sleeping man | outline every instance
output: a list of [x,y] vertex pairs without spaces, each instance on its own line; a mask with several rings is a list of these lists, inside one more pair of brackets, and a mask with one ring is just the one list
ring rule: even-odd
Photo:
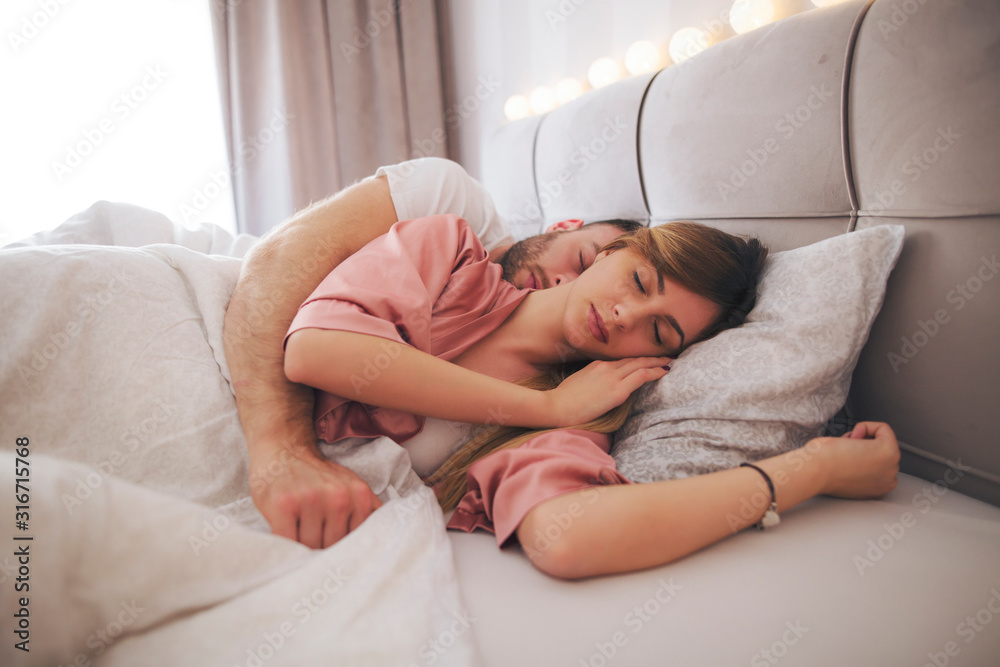
[[591,264],[603,245],[640,225],[619,220],[583,225],[581,220],[562,221],[550,226],[545,234],[515,243],[485,190],[456,163],[438,158],[426,158],[379,169],[376,175],[302,211],[266,235],[246,257],[226,314],[224,341],[240,418],[248,443],[251,493],[257,506],[275,533],[314,548],[327,548],[362,523],[382,503],[363,480],[352,471],[319,456],[313,417],[314,389],[287,381],[283,368],[283,340],[300,305],[339,263],[401,220],[451,213],[466,219],[489,253],[489,258],[503,266],[503,277],[517,286],[541,289],[572,280]]

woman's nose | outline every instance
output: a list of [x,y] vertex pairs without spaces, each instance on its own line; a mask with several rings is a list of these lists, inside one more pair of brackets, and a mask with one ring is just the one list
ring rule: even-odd
[[624,330],[630,329],[633,323],[634,319],[633,309],[624,303],[620,303],[615,305],[612,309],[615,325]]
[[567,272],[557,274],[552,277],[552,286],[557,286],[563,283],[572,281],[579,275]]

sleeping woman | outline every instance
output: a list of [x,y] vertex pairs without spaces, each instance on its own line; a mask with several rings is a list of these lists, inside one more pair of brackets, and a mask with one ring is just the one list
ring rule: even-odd
[[466,223],[456,216],[438,216],[401,222],[335,268],[302,305],[286,337],[284,367],[289,380],[317,388],[316,427],[320,439],[332,443],[350,437],[389,436],[407,448],[429,417],[485,426],[425,469],[444,510],[455,510],[447,526],[468,531],[481,528],[494,532],[500,546],[516,536],[535,566],[553,576],[573,578],[640,569],[672,561],[786,509],[820,493],[852,498],[879,498],[894,489],[899,455],[895,437],[888,425],[864,422],[845,438],[818,438],[799,449],[742,467],[686,479],[633,485],[615,469],[608,435],[623,424],[634,390],[669,373],[669,362],[689,346],[742,323],[753,306],[767,251],[756,239],[746,240],[697,223],[671,223],[620,237],[604,247],[594,264],[575,280],[546,290],[519,289],[506,282]]

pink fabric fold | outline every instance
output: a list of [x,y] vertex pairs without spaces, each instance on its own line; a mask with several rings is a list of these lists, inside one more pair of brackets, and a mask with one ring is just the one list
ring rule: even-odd
[[[521,290],[502,280],[500,266],[489,261],[481,244],[465,221],[450,214],[400,222],[339,265],[303,303],[286,336],[305,328],[352,331],[385,338],[384,355],[371,359],[372,373],[391,361],[396,345],[408,345],[450,361],[499,326],[531,290]],[[496,534],[498,544],[506,543],[531,509],[549,498],[601,484],[632,483],[616,471],[606,435],[571,429],[544,433],[515,448],[495,452],[474,464],[468,474],[468,490],[447,526],[470,532],[478,527]],[[329,443],[351,436],[372,437],[386,435],[401,443],[419,433],[425,418],[394,410],[380,408],[317,390],[315,416],[318,436]]]
[[614,460],[609,454],[610,440],[608,435],[575,429],[564,429],[541,434],[515,448],[496,451],[473,464],[467,475],[468,490],[448,522],[447,528],[471,532],[478,528],[495,533],[498,546],[502,546],[515,532],[530,510],[547,499],[596,485],[632,483],[617,471]]
[[[441,215],[398,222],[384,235],[372,241],[333,270],[301,306],[286,335],[305,328],[351,331],[386,338],[384,354],[369,361],[372,375],[391,360],[395,345],[409,345],[449,361],[500,325],[531,290],[520,290],[503,280],[500,266],[489,261],[485,250],[465,220],[453,215]],[[379,408],[317,390],[314,415],[318,437],[330,443],[350,436],[373,437],[385,435],[401,443],[419,433],[425,418],[399,411]]]

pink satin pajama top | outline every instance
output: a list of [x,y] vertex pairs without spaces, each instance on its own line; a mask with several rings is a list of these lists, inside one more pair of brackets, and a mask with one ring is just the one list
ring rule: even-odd
[[[489,261],[485,250],[465,220],[453,215],[441,215],[398,222],[386,233],[352,255],[331,272],[301,306],[286,336],[303,328],[353,331],[384,338],[383,353],[366,364],[364,375],[376,375],[402,345],[408,345],[450,361],[502,323],[531,290],[520,290],[502,279],[500,266]],[[543,434],[518,447],[493,453],[474,464],[468,472],[468,490],[447,526],[470,532],[478,527],[494,532],[500,545],[512,535],[529,510],[546,499],[596,484],[629,483],[617,470],[609,453],[609,436],[569,428]],[[317,390],[314,418],[318,436],[329,443],[351,436],[372,437],[387,435],[400,444],[420,432],[425,418],[404,412],[376,407]],[[362,383],[372,378],[360,377],[355,380]]]

